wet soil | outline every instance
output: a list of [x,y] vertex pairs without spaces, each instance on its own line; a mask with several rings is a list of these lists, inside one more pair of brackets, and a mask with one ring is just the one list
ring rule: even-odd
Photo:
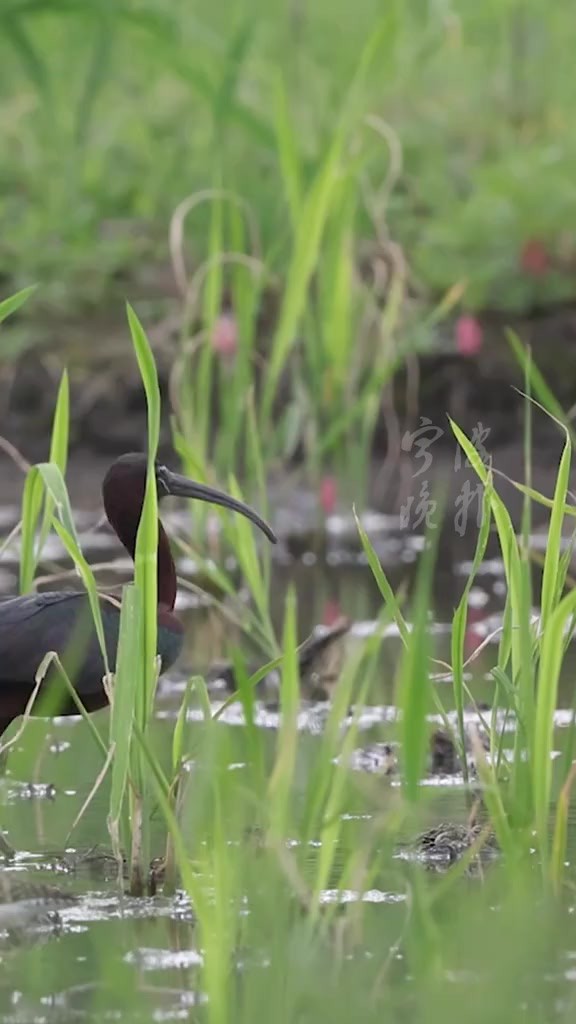
[[[373,438],[370,500],[378,510],[391,511],[391,495],[397,494],[407,473],[405,455],[416,452],[417,438],[406,444],[403,439],[421,429],[423,416],[432,426],[419,437],[435,435],[431,450],[440,466],[435,476],[454,463],[455,447],[446,416],[450,415],[470,436],[480,429],[486,448],[503,471],[518,476],[518,443],[522,434],[523,400],[516,390],[525,384],[505,336],[510,327],[532,350],[532,357],[561,405],[570,411],[576,398],[576,305],[563,305],[515,316],[490,311],[478,316],[485,337],[480,351],[472,358],[457,354],[454,338],[454,320],[440,325],[428,339],[425,352],[409,357],[385,395]],[[144,447],[146,434],[145,403],[122,308],[116,316],[107,313],[98,319],[51,322],[49,314],[39,324],[20,311],[3,326],[3,336],[10,351],[11,337],[27,339],[20,356],[4,363],[0,372],[0,433],[18,447],[31,462],[45,457],[58,380],[63,366],[67,366],[71,380],[71,450],[81,463],[87,456],[95,461]],[[155,352],[163,401],[161,457],[171,458],[169,383],[179,349],[180,303],[175,297],[144,303],[140,311]],[[533,434],[537,481],[545,486],[559,450],[558,430],[545,415],[534,413]],[[256,387],[265,371],[267,352],[279,304],[274,294],[263,303],[259,327],[260,335]],[[279,385],[275,412],[280,413],[291,398],[290,372],[286,372]],[[217,431],[220,396],[217,386],[213,396],[213,428]],[[298,451],[287,471],[298,470]]]

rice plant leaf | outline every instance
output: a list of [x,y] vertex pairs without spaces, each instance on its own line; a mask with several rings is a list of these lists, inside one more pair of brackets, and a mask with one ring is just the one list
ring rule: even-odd
[[576,775],[576,764],[573,764],[562,787],[558,797],[556,811],[550,869],[553,884],[557,896],[559,895],[565,872],[566,850],[571,793]]
[[35,538],[36,528],[42,505],[43,495],[42,480],[38,471],[37,467],[31,467],[27,474],[23,490],[21,519],[22,523],[22,539],[19,572],[19,589],[21,594],[27,593],[32,587],[36,567]]
[[[521,589],[522,585],[520,559],[515,531],[508,511],[502,500],[492,487],[490,498],[490,503],[499,538],[509,591],[511,622],[511,646],[514,677],[518,676],[522,654],[519,627],[521,612]],[[485,488],[491,484],[491,475],[473,444],[452,419],[448,417],[451,428],[471,465]]]
[[[312,906],[312,919],[316,921],[323,911],[320,895],[326,887],[338,855],[350,761],[358,738],[360,715],[365,704],[370,686],[371,678],[368,668],[379,649],[378,636],[373,636],[363,650],[346,665],[338,681],[324,735],[318,767],[314,780],[314,791],[307,833],[320,830],[321,844],[314,879]],[[352,721],[347,727],[342,741],[342,723],[347,716],[354,697],[355,705]]]
[[[541,629],[544,631],[555,604],[557,594],[564,585],[566,575],[559,579],[561,556],[562,528],[564,517],[564,507],[569,486],[571,459],[571,444],[569,434],[566,430],[566,438],[557,475],[554,497],[547,538],[547,542],[541,590]],[[568,567],[565,563],[565,573]]]
[[23,19],[15,15],[3,17],[2,32],[7,38],[18,56],[25,71],[31,83],[42,97],[47,98],[50,92],[50,82],[46,63],[42,58],[40,49],[33,42],[27,30]]
[[282,722],[278,737],[275,762],[270,777],[268,787],[268,795],[270,810],[270,830],[274,838],[278,839],[284,836],[287,821],[289,797],[293,783],[298,737],[298,716],[300,696],[300,683],[297,653],[296,610],[296,598],[294,590],[290,586],[286,598],[282,648],[283,658],[281,677],[281,694]]
[[[53,421],[49,462],[58,467],[64,479],[67,465],[69,434],[70,403],[69,396],[69,383],[67,370],[64,370],[61,378]],[[47,491],[44,503],[44,513],[37,546],[37,557],[39,558],[50,529],[54,507],[53,500]]]
[[282,370],[296,341],[301,317],[305,308],[309,283],[318,260],[322,237],[339,174],[343,139],[340,133],[336,133],[319,170],[301,206],[301,217],[297,227],[292,259],[287,271],[285,292],[271,351],[262,400],[262,423],[264,428],[269,422],[274,398]]
[[[240,25],[234,34],[223,60],[223,72],[219,86],[215,93],[212,108],[213,118],[218,131],[221,132],[226,122],[230,119],[235,107],[235,100],[241,78],[241,73],[251,47],[257,26],[254,17],[247,19]],[[217,141],[221,144],[221,136]]]
[[[270,608],[266,578],[259,559],[255,532],[252,525],[245,517],[235,516],[226,528],[234,538],[234,549],[242,572],[249,586],[256,607],[263,632],[268,642],[270,652],[276,655],[278,648],[274,630],[270,614]],[[234,475],[229,476],[229,493],[236,498],[242,501],[242,494]]]
[[0,302],[0,323],[22,306],[26,302],[30,295],[36,291],[38,285],[31,285],[15,293],[6,299]]
[[[554,500],[544,495],[534,488],[514,480],[505,474],[498,470],[494,470],[495,474],[503,477],[521,493],[529,497],[541,505],[550,509],[554,509]],[[576,517],[576,505],[564,504],[561,510],[563,515],[572,517]]]
[[53,508],[79,548],[69,500],[61,469],[54,463],[41,463],[29,469],[25,482],[22,501],[22,544],[20,566],[20,592],[24,593],[31,589],[41,550],[35,545],[35,533],[43,499],[48,501],[51,517]]
[[278,156],[291,219],[293,233],[296,234],[300,216],[302,197],[302,178],[298,146],[289,108],[286,91],[282,77],[280,73],[274,77],[274,112],[273,119]]
[[376,583],[393,619],[398,627],[401,639],[405,647],[409,645],[410,632],[395,595],[389,583],[374,549],[354,509],[353,510],[354,516],[364,552]]
[[82,554],[77,542],[67,529],[55,520],[53,524],[55,531],[70,557],[73,561],[87,592],[93,621],[107,674],[109,671],[108,656],[99,597],[95,579],[90,566]]
[[536,366],[515,332],[510,329],[506,329],[505,334],[512,350],[524,372],[528,374],[532,390],[548,413],[552,415],[562,426],[570,432],[573,441],[576,437],[571,424],[564,411],[551,390],[540,370]]
[[438,531],[429,530],[427,535],[428,541],[419,568],[412,614],[412,630],[409,642],[403,653],[400,669],[399,704],[401,711],[401,726],[404,784],[408,801],[415,802],[419,795],[419,786],[424,766],[427,743],[427,732],[426,717],[429,712],[432,694],[429,665],[429,650],[430,644],[428,614],[432,581],[432,576]]
[[134,716],[135,698],[141,647],[141,609],[134,583],[124,587],[120,616],[119,638],[110,721],[110,742],[115,748],[112,771],[108,827],[117,835],[122,810],[124,795],[129,775],[131,744]]
[[75,137],[78,144],[85,142],[89,135],[92,117],[97,98],[109,76],[111,57],[115,40],[115,20],[105,8],[91,26],[92,48],[87,64],[87,69],[83,86],[75,113]]
[[157,584],[158,504],[155,469],[160,427],[160,394],[155,361],[145,332],[133,309],[128,304],[127,311],[133,345],[146,395],[148,422],[148,455],[145,497],[139,524],[136,543],[134,580],[143,605],[142,614],[143,674],[141,695],[142,699],[138,719],[141,728],[146,728],[153,704],[157,674],[155,661],[157,648],[158,612]]
[[146,395],[148,411],[148,436],[149,458],[155,460],[159,442],[160,426],[160,393],[156,366],[152,350],[146,334],[142,325],[131,305],[127,303],[127,313],[133,345]]
[[551,759],[554,725],[554,713],[557,702],[558,686],[563,655],[563,633],[567,622],[576,611],[576,591],[572,591],[554,608],[549,617],[542,641],[537,687],[533,759],[535,823],[542,852],[546,850],[552,775],[552,763]]
[[[453,681],[453,689],[458,719],[461,747],[465,751],[465,738],[463,713],[464,703],[464,645],[467,621],[469,594],[475,578],[484,556],[489,536],[491,521],[490,503],[492,487],[491,482],[484,490],[482,510],[482,519],[471,570],[466,582],[460,601],[453,617],[451,639],[451,657]],[[467,781],[467,764],[465,756],[463,760],[465,777]]]
[[184,753],[184,737],[187,718],[187,713],[190,706],[192,694],[195,688],[196,682],[194,676],[186,680],[185,690],[174,729],[172,745],[172,772],[175,775],[179,769]]

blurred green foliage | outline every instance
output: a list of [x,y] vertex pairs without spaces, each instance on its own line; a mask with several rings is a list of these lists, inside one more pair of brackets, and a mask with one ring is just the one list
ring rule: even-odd
[[[284,83],[305,189],[321,165],[363,47],[379,31],[378,53],[354,99],[354,127],[367,151],[358,170],[355,240],[389,237],[403,245],[415,277],[425,290],[439,293],[465,278],[468,306],[515,308],[572,296],[576,245],[571,219],[576,131],[572,114],[576,93],[572,64],[576,27],[569,3],[540,0],[441,0],[392,0],[383,6],[374,0],[305,4],[300,0],[243,0],[192,5],[183,0],[132,2],[61,0],[3,0],[0,33],[0,120],[4,157],[0,174],[2,232],[0,267],[14,288],[38,279],[49,289],[45,299],[59,312],[100,303],[115,284],[145,266],[167,261],[167,221],[185,196],[218,183],[246,200],[258,226],[266,265],[282,274],[291,250],[290,202],[285,193],[278,141],[277,82]],[[544,274],[526,272],[521,265],[522,247],[533,238],[545,247],[549,264]],[[192,257],[200,263],[209,250],[209,218],[198,213],[191,242]],[[378,119],[379,131],[365,121],[367,116]]]

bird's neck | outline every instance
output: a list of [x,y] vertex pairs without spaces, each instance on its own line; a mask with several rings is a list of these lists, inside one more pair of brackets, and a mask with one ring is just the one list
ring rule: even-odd
[[[160,520],[158,526],[157,573],[157,604],[165,609],[172,610],[175,604],[177,588],[176,571],[170,548],[169,540]],[[122,525],[118,523],[117,532],[120,539],[133,560],[135,559],[136,536],[132,531],[128,532],[122,529]]]
[[158,523],[157,574],[157,598],[158,606],[172,610],[175,604],[177,589],[176,569],[170,548],[169,540],[161,522]]

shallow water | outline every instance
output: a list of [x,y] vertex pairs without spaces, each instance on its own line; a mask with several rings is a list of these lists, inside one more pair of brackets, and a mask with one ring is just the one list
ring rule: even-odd
[[[135,1020],[184,1020],[203,997],[195,976],[203,954],[197,943],[193,911],[184,895],[136,900],[119,896],[115,867],[108,861],[82,859],[87,850],[108,844],[105,823],[108,806],[107,784],[98,789],[85,813],[76,822],[101,767],[101,757],[80,719],[58,719],[51,722],[31,721],[9,756],[8,769],[0,788],[3,832],[20,854],[2,870],[21,880],[57,883],[81,897],[77,903],[57,908],[58,919],[35,921],[33,906],[24,930],[5,929],[0,911],[0,1021]],[[328,522],[325,536],[310,546],[308,534],[285,536],[274,557],[271,611],[274,624],[280,632],[287,586],[294,583],[297,592],[299,639],[345,614],[353,621],[345,643],[348,651],[375,633],[382,601],[356,542],[354,522],[334,516]],[[169,751],[175,718],[187,676],[229,656],[231,639],[256,663],[266,659],[240,630],[233,630],[207,598],[181,588],[177,607],[186,625],[185,649],[178,667],[162,679],[159,687],[155,744]],[[369,702],[360,713],[358,742],[350,761],[351,770],[369,778],[384,773],[386,765],[386,747],[395,736],[394,671],[400,647],[397,630],[390,624],[384,629]],[[471,591],[466,649],[469,656],[487,641],[469,667],[468,684],[477,702],[493,702],[494,686],[490,671],[495,662],[505,597],[503,568],[499,558],[486,559]],[[393,586],[411,585],[423,538],[404,533],[391,517],[367,516],[364,523]],[[441,560],[436,574],[430,631],[436,658],[450,660],[450,620],[470,567],[465,557]],[[430,825],[442,821],[465,822],[470,807],[461,774],[424,777],[428,798],[425,812]],[[96,516],[84,512],[79,518],[83,547],[90,561],[109,564],[101,583],[120,582],[132,569],[106,528],[93,529]],[[382,914],[394,914],[406,901],[401,858],[397,861],[396,887],[375,884],[366,890],[328,888],[320,895],[323,903],[363,901]],[[304,777],[325,724],[327,703],[303,698],[298,724],[302,737],[299,771]],[[572,645],[565,665],[556,720],[555,749],[561,754],[571,717],[575,653]],[[229,770],[241,776],[246,769],[240,739],[244,717],[238,702],[223,713],[218,729],[229,734]],[[255,724],[270,741],[281,720],[269,693],[255,704]],[[351,843],[369,814],[359,798],[344,815],[343,843]],[[4,554],[0,571],[0,593],[16,593],[17,544]],[[453,707],[451,681],[438,665],[437,691],[448,714]],[[62,548],[52,540],[45,554],[47,572],[55,571],[62,559]],[[199,566],[188,555],[179,559],[178,574],[192,581]],[[202,731],[202,710],[193,705],[188,713],[192,730]],[[211,689],[213,711],[219,710],[227,695],[215,683]],[[0,528],[5,534],[17,516],[16,510],[2,510]],[[576,817],[570,820],[569,859],[576,855]],[[172,528],[185,528],[188,522],[179,512],[165,517]],[[575,980],[572,962],[568,960],[564,977]],[[266,952],[259,952],[260,967],[266,967]],[[431,729],[443,717],[430,714]],[[507,721],[510,744],[515,723]],[[95,717],[104,723],[106,711]]]

